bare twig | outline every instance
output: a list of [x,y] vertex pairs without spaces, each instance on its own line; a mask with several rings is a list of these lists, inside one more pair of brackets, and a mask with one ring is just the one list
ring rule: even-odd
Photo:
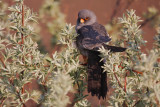
[[133,70],[132,71],[138,74],[142,74],[141,75],[144,73],[139,71]]
[[[22,29],[23,31],[24,23],[24,2],[22,2]],[[21,35],[21,43],[24,44],[24,36],[22,32]],[[24,88],[24,84],[22,87],[21,93],[22,91],[22,95],[24,93],[25,89]],[[22,74],[22,78],[23,78],[24,72],[23,70],[21,73]],[[22,101],[23,106],[24,107],[26,107],[24,103]],[[22,60],[23,60],[24,63],[24,56]],[[21,100],[22,102],[21,98],[20,96],[20,102]],[[22,49],[23,51],[23,47],[22,45]]]
[[42,83],[45,91],[47,92],[46,82],[47,82],[49,74],[51,73],[49,72],[48,72],[43,82]]
[[[22,43],[22,38],[20,42],[17,43],[20,45],[24,43],[23,41]],[[28,36],[23,37],[23,40],[30,36],[31,35],[26,35]],[[22,35],[23,35],[23,34],[22,33]]]
[[17,90],[18,99],[19,97],[20,101],[23,105],[23,107],[27,107],[26,106],[21,97],[19,92]]
[[[81,91],[80,93],[80,86],[78,81],[76,81],[76,83],[78,87],[78,92],[80,96]],[[77,77],[77,72],[75,73],[76,75]]]
[[117,0],[116,3],[116,5],[110,19],[111,20],[114,18],[117,13],[119,5],[120,5],[121,0]]
[[0,60],[5,68],[6,68],[6,66],[2,58],[0,58]]
[[115,72],[114,71],[114,75],[120,87],[123,88],[123,87],[118,78]]
[[1,102],[0,107],[4,106],[3,105],[3,101],[4,102],[6,98],[5,97],[1,99]]
[[[142,76],[143,72],[137,71],[133,69],[132,70],[132,71],[138,74],[141,74]],[[118,68],[122,68],[123,70],[124,67],[120,65],[119,64]]]
[[[24,1],[22,4],[22,27],[24,27]],[[21,37],[22,45],[24,42],[24,36],[22,32]]]
[[127,4],[124,9],[125,9],[125,10],[129,8],[130,6],[135,0],[129,0]]
[[157,13],[151,17],[146,19],[141,23],[141,27],[144,27],[145,25],[156,17],[157,17],[159,13]]
[[126,92],[127,80],[127,73],[126,71],[125,77],[124,90]]

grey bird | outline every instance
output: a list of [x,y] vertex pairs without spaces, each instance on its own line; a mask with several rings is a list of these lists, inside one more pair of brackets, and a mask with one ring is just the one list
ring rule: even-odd
[[78,16],[76,28],[76,31],[78,35],[76,38],[76,45],[78,49],[83,56],[87,57],[87,65],[88,83],[88,92],[91,93],[92,96],[96,95],[100,100],[101,96],[103,99],[106,98],[107,92],[108,91],[107,84],[107,76],[106,72],[103,72],[103,68],[102,67],[104,63],[104,61],[100,61],[101,59],[99,55],[100,55],[99,48],[103,46],[106,49],[111,51],[112,52],[122,52],[126,50],[126,48],[111,46],[105,44],[110,41],[111,41],[111,39],[108,35],[107,31],[106,31],[105,27],[97,22],[96,16],[92,11],[84,9],[84,10],[79,11]]

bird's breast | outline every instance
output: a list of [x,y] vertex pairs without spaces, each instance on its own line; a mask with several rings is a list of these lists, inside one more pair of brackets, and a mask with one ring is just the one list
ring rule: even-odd
[[83,37],[77,36],[76,41],[76,46],[82,55],[88,57],[88,50],[83,47],[82,42]]

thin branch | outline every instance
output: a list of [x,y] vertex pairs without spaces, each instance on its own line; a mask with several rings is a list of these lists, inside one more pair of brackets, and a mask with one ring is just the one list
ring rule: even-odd
[[130,6],[135,0],[129,0],[127,4],[124,9],[125,9],[125,10],[129,8]]
[[132,71],[138,74],[142,74],[141,75],[144,73],[139,71],[133,70]]
[[[25,42],[22,43],[22,38],[20,42],[18,42],[19,45],[23,44]],[[28,36],[23,37],[23,40],[30,36],[31,35],[26,35]],[[22,35],[23,35],[23,34],[22,33]]]
[[44,67],[50,67],[50,65],[44,65]]
[[48,72],[43,82],[42,83],[44,89],[47,93],[46,81],[47,82],[49,74],[51,73],[49,72]]
[[135,106],[142,100],[138,100],[134,105],[133,107],[137,107]]
[[[24,1],[22,4],[22,27],[24,27]],[[22,45],[24,42],[24,36],[22,32],[21,37]],[[22,28],[22,30],[23,30],[23,29]]]
[[22,92],[21,90],[22,94],[25,92],[24,85],[22,87]]
[[126,92],[127,80],[127,73],[129,72],[126,72],[125,76],[124,89],[125,93]]
[[[132,71],[138,74],[141,74],[142,76],[143,72],[137,71],[133,69],[132,70]],[[119,64],[118,68],[122,68],[123,70],[124,67],[120,65]]]
[[6,66],[2,58],[0,58],[0,60],[5,68],[6,68]]
[[116,5],[110,19],[111,20],[114,18],[117,13],[119,5],[120,5],[121,0],[117,0],[116,3]]
[[146,19],[141,23],[141,27],[144,27],[145,25],[156,17],[157,17],[159,13],[157,13],[151,17]]
[[[24,0],[22,3],[22,29],[23,31],[24,23]],[[24,44],[24,36],[22,32],[21,35],[21,43]],[[22,91],[22,94],[25,92],[24,85],[22,87],[21,93]],[[24,71],[22,71],[21,74],[22,74],[22,78],[24,78],[23,75],[24,75]],[[26,107],[24,103],[23,102],[23,107]],[[22,60],[23,60],[24,63],[24,55]],[[23,51],[23,47],[22,45],[22,49]]]
[[[81,91],[80,93],[80,86],[78,81],[76,81],[76,83],[78,87],[78,92],[80,96]],[[77,72],[75,73],[76,75],[77,78]]]
[[27,107],[26,106],[21,97],[19,92],[17,90],[18,99],[19,97],[20,101],[23,105],[23,107]]
[[120,87],[123,88],[122,85],[119,80],[115,72],[113,73]]
[[128,107],[126,103],[126,101],[123,102],[123,107]]
[[6,98],[4,98],[6,97],[2,98],[1,102],[0,107],[3,107],[3,102],[4,102]]

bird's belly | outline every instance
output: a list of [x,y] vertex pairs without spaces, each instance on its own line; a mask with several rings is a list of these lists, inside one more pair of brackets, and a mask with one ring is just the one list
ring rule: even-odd
[[78,49],[82,55],[88,57],[88,50],[85,49],[81,47],[78,47]]
[[84,56],[88,57],[88,50],[83,47],[82,46],[80,42],[78,42],[77,47],[81,54]]
[[88,50],[81,48],[79,50],[82,55],[88,57]]

